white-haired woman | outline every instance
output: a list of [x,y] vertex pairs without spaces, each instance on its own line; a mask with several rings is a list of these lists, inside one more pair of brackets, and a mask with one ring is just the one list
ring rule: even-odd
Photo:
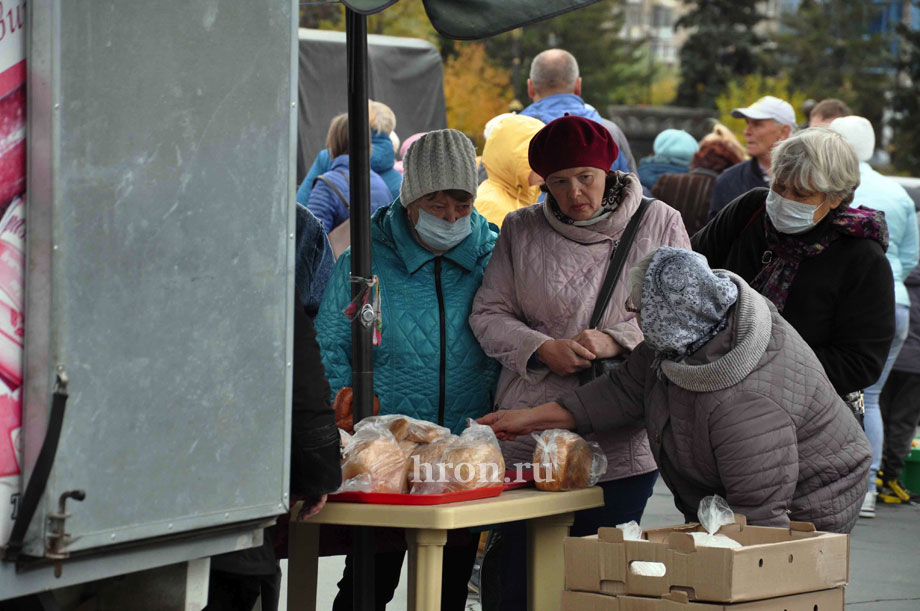
[[893,276],[885,255],[888,238],[883,214],[873,210],[849,207],[860,178],[858,161],[850,144],[839,134],[826,128],[808,128],[776,145],[771,156],[772,181],[770,189],[756,188],[733,201],[691,239],[694,250],[706,256],[711,267],[731,270],[768,298],[815,352],[836,392],[844,396],[872,385],[882,372],[895,331]]

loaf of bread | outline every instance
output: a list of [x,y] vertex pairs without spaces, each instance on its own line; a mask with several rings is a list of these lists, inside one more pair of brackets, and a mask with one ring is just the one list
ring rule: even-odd
[[353,485],[351,489],[357,489],[369,492],[379,492],[402,493],[407,492],[407,480],[408,456],[404,447],[385,429],[382,433],[372,427],[357,432],[345,452],[345,458],[342,468],[343,481],[355,480],[360,482],[360,486]]
[[441,489],[430,480],[439,478],[439,465],[446,449],[458,438],[453,435],[449,435],[429,443],[419,444],[409,458],[408,473],[409,491],[415,494],[426,493],[432,493],[428,490]]
[[446,487],[448,491],[468,490],[502,485],[504,481],[505,467],[503,456],[497,442],[495,444],[482,441],[464,444],[461,437],[461,442],[456,443],[445,452],[444,461],[449,465],[453,465],[451,472],[452,476]]
[[439,494],[501,485],[504,481],[504,461],[496,438],[490,427],[480,425],[473,423],[462,435],[441,438],[431,443],[419,445],[410,460],[409,473],[410,489],[413,494]]
[[450,435],[450,431],[446,428],[433,423],[398,414],[376,416],[364,419],[355,426],[356,430],[360,430],[365,427],[372,426],[383,426],[389,429],[398,441],[410,441],[416,443],[429,443]]
[[533,458],[535,473],[535,484],[538,489],[546,491],[560,491],[586,488],[595,484],[599,475],[595,466],[595,451],[582,437],[569,431],[559,430],[550,430],[534,436],[537,440]]

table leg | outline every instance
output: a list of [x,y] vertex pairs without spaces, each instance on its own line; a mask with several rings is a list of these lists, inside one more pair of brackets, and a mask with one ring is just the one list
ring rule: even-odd
[[564,584],[564,563],[563,542],[574,520],[574,513],[562,514],[528,520],[527,525],[528,557],[528,611],[559,611]]
[[406,529],[406,536],[408,547],[408,611],[440,611],[441,590],[443,559],[443,549],[447,540],[447,531],[430,529]]
[[318,561],[320,525],[291,521],[289,528],[289,538],[288,545],[289,551],[287,585],[288,611],[315,611],[316,607]]

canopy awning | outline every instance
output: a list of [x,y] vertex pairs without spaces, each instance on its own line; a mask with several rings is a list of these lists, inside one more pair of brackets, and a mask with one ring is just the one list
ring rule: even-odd
[[[465,40],[487,38],[503,32],[556,16],[594,3],[599,0],[424,0],[425,10],[434,28],[443,36],[453,39]],[[396,3],[397,0],[342,0],[345,5],[356,12],[366,15],[376,13]]]

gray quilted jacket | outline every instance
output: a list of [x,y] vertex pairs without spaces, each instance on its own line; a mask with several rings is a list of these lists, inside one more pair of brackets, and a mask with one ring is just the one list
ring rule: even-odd
[[653,454],[680,510],[693,521],[701,497],[718,493],[753,525],[784,526],[791,520],[812,522],[820,531],[849,532],[856,523],[872,452],[865,434],[829,382],[815,354],[769,302],[736,275],[728,273],[739,288],[739,297],[725,329],[684,362],[663,361],[658,375],[651,368],[655,353],[644,343],[639,346],[620,370],[563,396],[560,402],[574,414],[580,434],[645,423]]

